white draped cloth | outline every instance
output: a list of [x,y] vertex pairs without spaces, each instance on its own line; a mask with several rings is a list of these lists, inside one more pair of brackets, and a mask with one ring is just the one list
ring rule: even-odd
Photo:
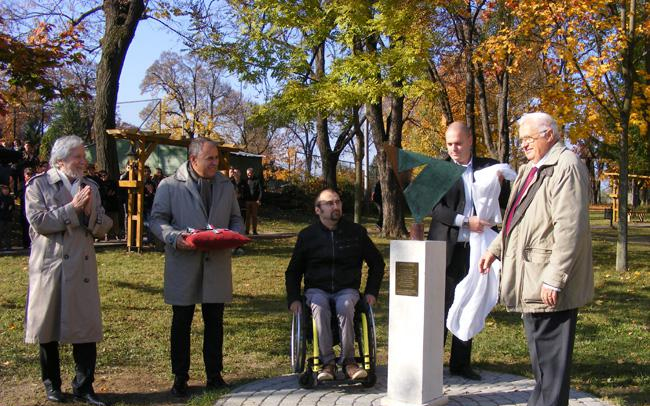
[[[446,322],[447,329],[461,340],[466,341],[478,334],[484,327],[486,317],[496,304],[498,299],[499,274],[501,267],[501,262],[495,259],[488,274],[481,274],[478,269],[478,263],[480,258],[497,235],[495,231],[486,227],[482,233],[470,232],[470,261],[468,274],[456,287],[453,304],[450,308]],[[481,219],[496,225],[502,221],[499,203],[499,197],[501,186],[498,177],[499,172],[507,180],[515,180],[516,172],[507,164],[496,164],[474,172],[474,182],[472,186],[472,194],[476,215]]]

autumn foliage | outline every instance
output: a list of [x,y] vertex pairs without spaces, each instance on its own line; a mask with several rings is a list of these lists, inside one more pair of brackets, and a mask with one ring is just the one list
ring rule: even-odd
[[[53,35],[51,24],[40,22],[25,40],[13,37],[6,33],[0,33],[0,74],[6,78],[6,84],[0,88],[0,112],[6,111],[7,105],[11,103],[20,102],[19,97],[24,90],[35,92],[45,100],[50,100],[59,96],[64,96],[78,89],[62,86],[56,74],[56,69],[68,65],[82,62],[84,58],[81,48],[83,44],[78,34],[80,27],[73,27]],[[4,26],[1,18],[0,26]]]

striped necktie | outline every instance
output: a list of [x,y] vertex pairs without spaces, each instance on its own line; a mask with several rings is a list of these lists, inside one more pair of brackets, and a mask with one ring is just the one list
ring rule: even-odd
[[527,190],[535,177],[538,169],[537,167],[533,167],[530,171],[523,185],[520,189],[517,196],[515,201],[511,208],[506,221],[505,230],[507,236],[510,232],[511,222],[514,214]]

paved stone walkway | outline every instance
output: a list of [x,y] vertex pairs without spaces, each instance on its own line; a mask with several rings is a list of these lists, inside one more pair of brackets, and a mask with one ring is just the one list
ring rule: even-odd
[[[253,382],[242,386],[217,401],[216,406],[309,406],[314,405],[327,406],[381,406],[381,399],[386,395],[386,367],[379,367],[377,384],[372,388],[364,388],[360,385],[351,385],[331,383],[322,384],[311,390],[301,389],[298,384],[296,375],[290,375]],[[448,404],[455,406],[481,406],[526,405],[530,393],[534,385],[534,381],[523,377],[480,370],[483,379],[479,381],[471,381],[455,376],[450,376],[445,369],[444,382],[444,394],[448,399]],[[571,390],[570,406],[611,406],[611,405],[589,394]]]

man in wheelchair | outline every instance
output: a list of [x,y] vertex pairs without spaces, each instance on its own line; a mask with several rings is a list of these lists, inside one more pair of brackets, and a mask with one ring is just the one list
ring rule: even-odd
[[318,381],[333,380],[336,376],[336,364],[331,327],[331,303],[335,308],[339,326],[341,347],[340,362],[349,378],[353,380],[361,380],[367,377],[367,372],[356,364],[354,353],[354,321],[355,305],[360,300],[359,293],[362,276],[361,270],[363,260],[368,264],[368,274],[364,296],[369,305],[375,305],[384,273],[385,264],[381,254],[369,237],[364,227],[342,218],[342,204],[339,193],[331,189],[321,191],[315,201],[315,212],[320,220],[300,231],[291,259],[285,274],[288,305],[291,311],[298,315],[302,309],[300,282],[304,278],[305,299],[312,312],[317,331],[320,361],[324,366],[317,376]]

